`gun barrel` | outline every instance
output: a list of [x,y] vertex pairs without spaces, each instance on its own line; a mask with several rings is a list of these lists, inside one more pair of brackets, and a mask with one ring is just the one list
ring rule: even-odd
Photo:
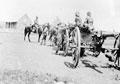
[[115,37],[115,34],[104,34],[101,36],[106,37]]

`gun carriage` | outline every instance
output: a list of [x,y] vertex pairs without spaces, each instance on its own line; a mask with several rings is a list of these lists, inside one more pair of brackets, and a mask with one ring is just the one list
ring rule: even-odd
[[[59,50],[60,50],[64,51],[64,55],[66,55],[71,52],[72,54],[72,62],[74,67],[76,68],[79,62],[79,59],[86,54],[85,53],[86,50],[92,52],[93,54],[91,55],[96,57],[99,56],[100,52],[104,53],[107,58],[109,58],[109,61],[115,62],[114,63],[116,67],[120,67],[120,62],[119,64],[120,58],[120,35],[119,33],[115,34],[114,33],[108,34],[104,34],[101,30],[100,32],[96,31],[90,31],[90,30],[86,28],[73,27],[71,28],[64,28],[60,31],[62,31],[62,33],[59,33],[58,37],[60,34],[61,40],[60,38],[58,39],[62,41],[57,41],[60,43],[58,43],[56,52],[57,54]],[[109,38],[112,37],[114,38],[114,44],[112,48],[103,47],[104,41],[107,39],[105,38]],[[111,53],[111,55],[110,55],[107,53]]]

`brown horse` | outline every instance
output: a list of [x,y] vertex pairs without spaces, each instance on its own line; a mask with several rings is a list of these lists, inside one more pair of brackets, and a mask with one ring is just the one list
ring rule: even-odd
[[28,38],[29,42],[31,42],[30,37],[31,32],[36,33],[38,33],[38,42],[40,42],[40,38],[42,34],[42,30],[43,31],[41,26],[40,26],[34,31],[33,32],[33,27],[36,27],[33,25],[31,26],[26,26],[24,30],[24,41],[26,38],[27,33],[28,34]]

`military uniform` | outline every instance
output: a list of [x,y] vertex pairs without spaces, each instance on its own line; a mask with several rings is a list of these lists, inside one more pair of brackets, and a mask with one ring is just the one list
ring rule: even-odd
[[[89,16],[89,14],[87,14],[87,17],[85,19],[84,26],[88,28],[91,30],[91,29],[94,29],[94,26],[93,26],[93,18],[91,17],[91,15]],[[89,13],[89,12],[88,12]]]
[[38,21],[37,17],[34,21],[34,25],[37,29],[38,25]]
[[80,26],[82,25],[82,19],[78,16],[76,14],[75,21],[75,26],[81,27]]
[[79,30],[82,26],[82,19],[80,17],[79,12],[76,12],[75,15],[75,23],[74,27],[71,27],[70,32],[70,38],[69,39],[71,43],[73,39],[73,38],[72,35],[73,37],[73,32],[71,32],[75,29],[73,28],[79,27]]
[[37,31],[38,25],[39,27],[38,22],[38,17],[36,17],[36,20],[35,18],[34,23],[32,27],[33,30],[32,31],[36,33]]

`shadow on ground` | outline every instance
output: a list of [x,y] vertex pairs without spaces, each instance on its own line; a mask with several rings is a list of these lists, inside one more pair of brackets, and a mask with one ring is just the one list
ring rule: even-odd
[[74,64],[73,64],[69,62],[64,62],[64,63],[68,68],[75,69]]
[[86,67],[88,67],[96,71],[97,71],[97,72],[102,74],[103,72],[97,69],[99,66],[97,66],[97,65],[92,63],[91,61],[85,60],[81,60],[82,62],[85,66]]
[[[88,60],[84,59],[81,60],[82,64],[86,65],[84,67],[90,68],[101,74],[102,74],[104,73],[97,68],[106,68],[110,69],[113,68],[117,70],[120,70],[120,68],[114,66],[114,65],[106,63],[106,65],[100,66],[99,66],[96,64],[95,64]],[[68,62],[64,62],[65,66],[69,67],[67,68],[75,69],[74,65],[72,63]],[[80,66],[76,67],[78,68],[82,67]]]
[[101,66],[99,67],[104,68],[113,68],[119,71],[120,71],[120,67],[117,67],[111,64],[107,63],[105,64],[107,65]]

